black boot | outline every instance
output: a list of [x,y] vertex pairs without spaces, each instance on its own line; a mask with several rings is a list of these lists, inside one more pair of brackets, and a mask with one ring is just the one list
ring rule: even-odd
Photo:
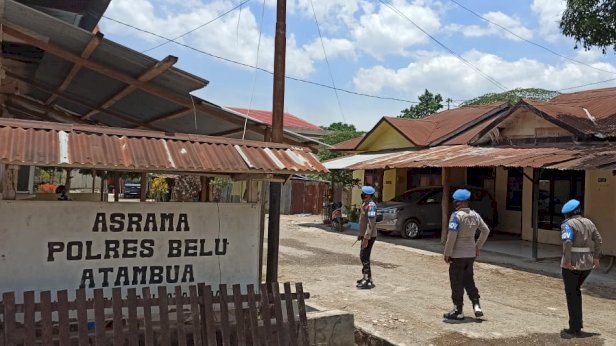
[[474,314],[475,314],[475,317],[482,317],[484,314],[482,310],[478,299],[472,302]]
[[445,319],[454,320],[463,320],[464,318],[463,312],[461,307],[458,307],[454,306],[452,310],[449,312],[444,314],[443,316]]
[[356,287],[360,289],[371,289],[375,287],[374,283],[369,279],[362,279],[357,285]]

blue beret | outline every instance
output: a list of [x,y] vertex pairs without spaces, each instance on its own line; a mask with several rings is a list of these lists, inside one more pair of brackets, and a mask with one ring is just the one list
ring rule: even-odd
[[564,214],[567,214],[572,212],[578,209],[580,205],[580,201],[579,201],[575,199],[571,199],[563,205],[561,212]]
[[471,196],[471,192],[469,190],[463,189],[458,189],[453,193],[453,197],[454,201],[465,201],[469,200]]
[[375,189],[371,186],[363,186],[361,189],[362,193],[369,195],[374,195],[375,193]]

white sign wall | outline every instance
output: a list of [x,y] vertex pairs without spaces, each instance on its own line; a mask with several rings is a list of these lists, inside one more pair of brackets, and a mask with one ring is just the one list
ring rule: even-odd
[[91,295],[91,289],[103,288],[108,295],[113,287],[122,287],[125,294],[125,288],[164,285],[170,287],[204,282],[211,285],[258,283],[259,227],[259,210],[256,204],[174,203],[114,203],[59,201],[50,202],[20,201],[0,201],[0,292],[15,291],[18,297],[25,291],[56,290],[63,289],[74,290],[84,286]]

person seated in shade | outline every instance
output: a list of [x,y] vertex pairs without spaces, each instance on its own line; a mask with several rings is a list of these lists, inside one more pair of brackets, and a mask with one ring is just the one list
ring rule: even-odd
[[67,194],[66,188],[64,185],[60,185],[56,187],[55,193],[58,194],[58,200],[69,201],[70,199]]

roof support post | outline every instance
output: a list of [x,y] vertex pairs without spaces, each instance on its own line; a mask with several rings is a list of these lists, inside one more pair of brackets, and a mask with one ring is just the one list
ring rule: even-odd
[[3,167],[0,185],[1,191],[0,197],[4,200],[15,200],[16,198],[18,171],[19,166],[15,165],[3,165]]
[[451,168],[447,167],[442,167],[442,182],[443,190],[441,207],[442,205],[442,221],[441,242],[443,245],[446,241],[447,237],[449,218],[450,200],[450,174]]
[[534,260],[538,260],[538,210],[539,192],[539,188],[540,168],[533,168],[533,175],[532,180],[533,186],[532,209],[532,225],[533,229],[532,248],[532,257]]
[[141,173],[140,182],[140,202],[145,202],[147,198],[148,183],[147,178],[147,172],[143,172]]

